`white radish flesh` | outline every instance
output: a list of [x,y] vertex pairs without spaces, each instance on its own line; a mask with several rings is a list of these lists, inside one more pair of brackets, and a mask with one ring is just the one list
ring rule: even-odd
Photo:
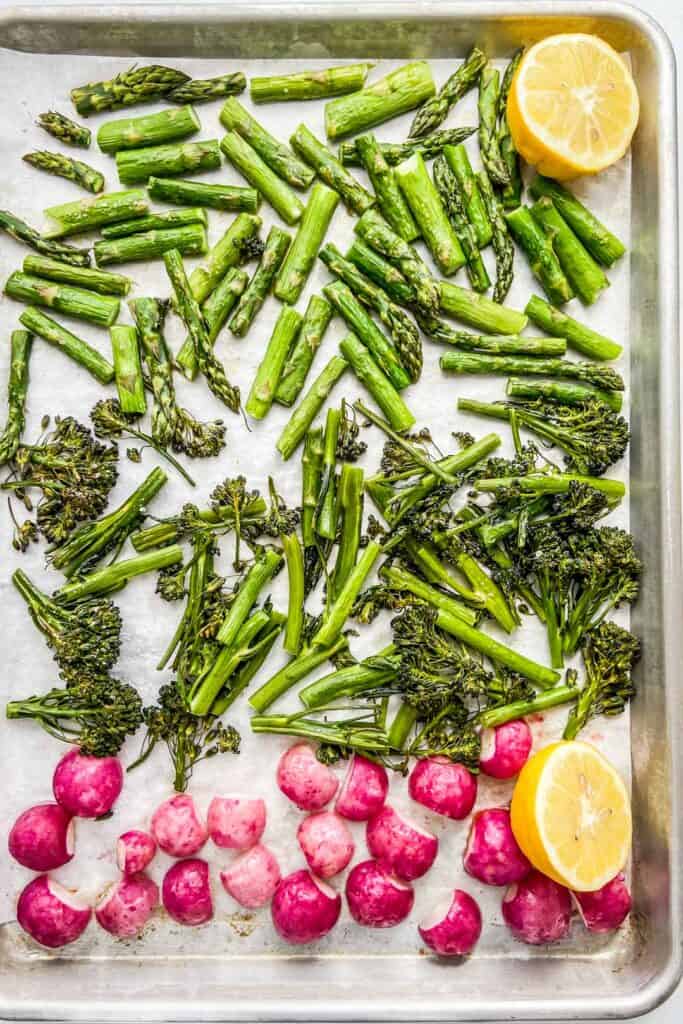
[[117,842],[117,864],[123,875],[131,875],[145,870],[154,858],[156,851],[156,842],[152,835],[142,830],[129,830],[121,835]]

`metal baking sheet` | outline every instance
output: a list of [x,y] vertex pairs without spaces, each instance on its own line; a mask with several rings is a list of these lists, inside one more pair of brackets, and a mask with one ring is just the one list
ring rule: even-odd
[[[358,16],[345,5],[299,4],[288,12],[285,6],[204,4],[90,8],[67,6],[10,12],[0,24],[6,125],[0,141],[4,205],[38,225],[42,208],[77,194],[72,186],[24,167],[20,153],[47,142],[32,120],[42,109],[69,109],[68,89],[78,82],[106,77],[137,59],[167,60],[200,77],[240,66],[248,76],[357,59],[378,59],[377,76],[414,57],[430,58],[438,84],[475,41],[503,63],[516,46],[557,30],[597,31],[630,56],[644,107],[632,155],[597,180],[580,183],[579,192],[627,243],[631,254],[610,272],[611,287],[592,310],[575,314],[626,345],[619,369],[630,383],[632,440],[630,464],[619,467],[632,493],[616,520],[635,529],[649,570],[633,626],[646,638],[640,692],[631,717],[597,723],[586,734],[632,779],[635,817],[633,880],[636,908],[630,925],[611,938],[591,937],[576,923],[567,941],[542,951],[513,942],[500,919],[500,894],[462,874],[461,854],[468,826],[410,812],[439,834],[441,849],[435,869],[416,885],[416,907],[407,923],[385,932],[361,930],[343,913],[339,926],[314,949],[293,952],[276,938],[267,909],[247,916],[215,885],[215,921],[201,929],[181,929],[160,914],[139,942],[117,943],[93,924],[78,942],[53,955],[30,945],[12,922],[14,899],[30,874],[4,858],[0,877],[0,1014],[3,1018],[108,1020],[421,1019],[629,1016],[661,999],[677,978],[680,934],[676,703],[670,695],[679,661],[680,521],[676,323],[675,158],[671,57],[665,40],[648,19],[620,5],[481,4],[475,18],[468,4],[370,4]],[[301,816],[275,789],[274,767],[284,739],[250,736],[244,704],[230,718],[243,732],[243,753],[199,765],[190,789],[202,808],[215,793],[243,789],[266,796],[270,813],[266,838],[288,872],[302,863],[294,835]],[[161,516],[187,500],[205,501],[215,480],[240,472],[263,490],[270,472],[290,501],[299,499],[299,459],[282,464],[272,447],[289,412],[277,407],[248,434],[239,418],[228,417],[228,449],[217,459],[191,465],[199,486],[192,494],[174,474],[152,509]],[[123,829],[144,825],[156,804],[170,792],[167,763],[159,750],[129,781],[110,821],[78,823],[76,859],[55,875],[93,899],[116,874],[113,843]],[[0,592],[7,632],[14,639],[3,677],[2,700],[43,689],[55,678],[51,659],[8,579],[17,563],[47,587],[59,578],[44,568],[42,550],[12,555],[7,514],[0,517],[0,551],[4,552]],[[120,595],[126,635],[118,673],[134,682],[148,700],[166,677],[153,669],[180,612],[155,598],[152,580],[137,580]],[[6,782],[0,814],[4,831],[22,808],[49,796],[52,767],[63,749],[30,725],[3,725],[0,738]],[[453,429],[485,433],[492,424],[455,414],[457,396],[500,397],[503,382],[446,377],[438,370],[439,347],[426,342],[424,378],[405,395],[412,410],[445,450]],[[415,927],[421,915],[449,889],[461,884],[481,902],[486,928],[474,956],[463,965],[444,964],[424,955]],[[83,419],[102,391],[82,372],[37,341],[32,361],[28,437],[36,436],[42,413],[69,413]],[[218,344],[229,375],[246,394],[279,308],[271,297],[245,340],[224,331]],[[255,116],[283,139],[301,119],[323,138],[322,103],[259,106]],[[162,264],[130,266],[137,294],[168,293]],[[141,466],[123,460],[112,506],[138,483],[156,460],[146,451]],[[180,385],[181,399],[204,417],[223,413],[205,386]],[[534,286],[521,257],[508,304],[521,309]],[[387,619],[352,643],[361,657],[388,642]],[[508,801],[510,785],[481,780],[477,808]],[[529,622],[514,638],[531,654],[545,661],[543,634]],[[328,235],[342,250],[352,237],[352,220],[340,206]],[[26,250],[6,238],[0,246],[1,280],[18,265]],[[532,724],[538,746],[561,732],[563,711]],[[202,138],[220,137],[219,102],[201,106]],[[448,125],[475,123],[476,101],[471,95],[453,111]],[[322,367],[344,331],[333,321],[316,364]],[[411,115],[378,129],[382,139],[404,138]],[[118,187],[113,162],[93,149],[87,157]],[[73,329],[106,352],[106,333],[77,324]],[[298,308],[329,278],[321,265],[309,282]],[[224,231],[230,216],[210,210],[211,242]],[[408,811],[405,781],[393,779],[391,801]],[[6,334],[13,327],[20,307],[2,298]],[[347,375],[334,394],[354,398],[361,390]],[[369,431],[368,472],[376,466],[380,441]],[[258,676],[265,680],[284,658],[275,650]],[[170,319],[168,337],[175,349],[183,339],[179,323]],[[226,165],[204,180],[239,181]],[[217,869],[226,857],[208,846],[203,853]],[[260,210],[266,228],[279,220],[265,203]],[[365,856],[363,829],[356,826],[357,860]],[[275,604],[285,601],[285,579],[273,586]],[[167,865],[161,854],[151,867],[159,882]],[[7,346],[0,351],[0,380],[6,376]],[[135,739],[123,751],[130,761],[139,747]],[[223,543],[226,573],[230,543]],[[91,119],[93,129],[109,115]]]

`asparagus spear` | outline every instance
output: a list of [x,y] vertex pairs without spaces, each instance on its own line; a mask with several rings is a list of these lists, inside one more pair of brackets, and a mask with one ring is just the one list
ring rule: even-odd
[[283,647],[285,651],[291,655],[296,656],[301,648],[304,621],[305,571],[303,549],[295,531],[281,535],[281,539],[287,568],[288,582],[288,606]]
[[449,282],[441,282],[441,309],[446,315],[484,332],[500,334],[514,334],[521,333],[528,321],[527,315],[501,305],[482,295],[467,290]]
[[[260,194],[255,188],[229,185],[208,184],[189,180],[152,177],[148,179],[147,187],[150,197],[166,202],[179,204],[193,203],[201,207],[210,207],[222,210],[256,212],[260,203]],[[172,217],[181,211],[173,211],[156,217]]]
[[155,230],[133,234],[122,238],[97,241],[94,246],[95,259],[98,266],[145,260],[158,259],[171,250],[178,250],[183,256],[205,254],[208,247],[206,230],[202,224],[189,224],[184,226],[162,230]]
[[110,332],[117,389],[120,407],[125,415],[133,414],[140,415],[146,411],[146,401],[137,331],[133,325],[118,325],[111,328]]
[[257,370],[245,408],[250,415],[257,419],[263,419],[271,407],[287,356],[302,324],[303,316],[289,306],[284,306],[279,315],[264,356]]
[[349,135],[358,134],[413,109],[434,95],[435,88],[429,64],[423,60],[404,65],[365,88],[349,96],[330,101],[325,105],[325,125],[327,137],[334,140]]
[[271,580],[282,564],[282,558],[280,554],[272,550],[266,550],[263,555],[254,562],[240,585],[236,595],[218,631],[216,639],[225,646],[230,646],[235,640],[241,626],[243,625],[265,585]]
[[503,208],[507,210],[514,209],[520,204],[522,187],[519,160],[510,131],[507,115],[507,102],[513,77],[521,60],[524,49],[520,48],[511,59],[504,74],[498,98],[498,144],[501,157],[508,173],[509,181],[501,190],[501,197]]
[[534,380],[528,381],[516,378],[511,378],[507,381],[506,394],[514,398],[537,399],[548,399],[559,403],[572,405],[594,400],[602,401],[618,413],[622,407],[622,396],[620,392],[603,390],[588,384],[570,380]]
[[428,249],[443,274],[451,275],[465,264],[464,253],[439,198],[439,194],[429,176],[421,154],[415,154],[396,167],[396,176],[400,187],[417,222]]
[[486,172],[482,170],[477,175],[477,180],[480,192],[492,230],[492,243],[496,260],[496,281],[493,294],[494,301],[501,303],[505,300],[511,286],[513,278],[514,248],[507,226],[502,208],[494,192]]
[[601,290],[610,285],[607,277],[561,216],[550,198],[543,197],[531,207],[531,214],[550,241],[561,266],[572,288],[584,304],[592,304],[597,298]]
[[236,132],[229,132],[221,141],[220,146],[229,161],[234,165],[253,187],[257,189],[287,224],[293,225],[302,217],[303,205],[295,193],[286,182],[279,178],[263,160],[252,146]]
[[[410,139],[402,143],[395,143],[379,142],[380,150],[386,162],[391,166],[395,166],[415,153],[419,151],[425,160],[431,159],[440,154],[446,144],[457,145],[463,142],[475,132],[475,127],[463,127],[437,131],[430,135],[417,139]],[[343,165],[363,166],[357,139],[342,143],[339,148],[339,158]]]
[[145,215],[149,212],[148,202],[143,190],[129,190],[101,195],[92,199],[83,199],[47,208],[44,212],[54,223],[54,227],[47,231],[45,237],[51,239],[90,231],[109,224]]
[[71,99],[78,113],[83,116],[159,99],[187,81],[190,77],[180,71],[159,65],[149,65],[141,67],[134,66],[111,79],[78,87],[71,90]]
[[355,239],[346,254],[347,261],[351,263],[384,291],[395,304],[410,306],[415,303],[415,289],[408,282],[401,272],[390,262],[359,239]]
[[228,132],[235,131],[254,149],[273,172],[293,187],[305,190],[313,183],[314,172],[293,153],[290,149],[267,132],[236,99],[228,99],[219,114],[221,122]]
[[229,269],[238,265],[242,260],[242,248],[256,235],[262,223],[261,219],[257,214],[239,213],[219,241],[210,250],[205,266],[195,267],[190,276],[190,285],[194,296],[201,304],[215,288]]
[[350,211],[360,215],[376,202],[374,197],[359,183],[326,146],[319,142],[304,124],[300,124],[289,140],[293,149],[313,168],[320,179],[328,186],[338,192],[344,203]]
[[114,366],[87,343],[35,308],[28,308],[21,315],[19,320],[26,329],[42,338],[49,343],[62,350],[65,354],[88,370],[100,383],[106,384],[114,379]]
[[564,377],[574,379],[592,384],[605,390],[624,391],[623,379],[611,368],[586,363],[578,363],[556,358],[540,358],[525,356],[499,356],[482,353],[451,351],[441,356],[440,363],[442,369],[458,373],[493,374],[522,374]]
[[451,331],[448,338],[438,338],[468,351],[472,351],[503,355],[523,355],[549,357],[562,356],[566,353],[566,341],[560,338],[532,337],[523,337],[519,335],[476,335],[458,331]]
[[66,144],[88,149],[91,141],[91,131],[58,112],[54,111],[48,111],[38,115],[37,125],[42,128],[49,134]]
[[10,363],[7,400],[8,406],[8,413],[5,426],[0,435],[0,465],[3,465],[12,459],[18,449],[25,423],[25,406],[29,380],[29,360],[32,343],[32,336],[28,331],[14,330],[11,335]]
[[362,552],[361,556],[353,567],[333,601],[324,612],[321,625],[311,640],[311,647],[325,647],[335,641],[340,635],[357,597],[381,550],[380,545],[374,541],[370,541]]
[[375,65],[371,63],[358,63],[354,64],[266,77],[253,77],[250,81],[250,95],[253,103],[281,102],[318,99],[347,94],[362,89],[369,71]]
[[486,247],[492,240],[492,226],[488,216],[487,209],[480,192],[478,180],[473,171],[465,148],[462,144],[457,146],[448,146],[444,147],[443,153],[456,180],[469,221],[473,228],[480,248]]
[[118,561],[76,580],[68,582],[57,591],[55,596],[60,604],[73,605],[87,597],[95,595],[104,596],[119,590],[130,580],[138,576],[163,569],[182,561],[183,551],[180,545],[173,545],[127,559]]
[[323,442],[320,483],[314,521],[315,531],[318,537],[326,538],[330,543],[336,538],[338,513],[337,498],[337,481],[336,470],[337,452],[341,414],[340,409],[331,408],[327,411]]
[[323,288],[323,293],[334,308],[342,317],[347,325],[356,335],[370,353],[377,364],[399,391],[410,383],[410,377],[403,367],[395,349],[378,328],[347,286],[341,280]]
[[348,334],[340,344],[340,351],[360,380],[367,388],[394,430],[401,433],[409,429],[416,420],[390,381],[374,361],[361,341],[352,334]]
[[184,138],[200,130],[201,126],[199,119],[191,106],[184,106],[176,109],[169,108],[150,114],[137,117],[130,117],[104,122],[97,131],[97,142],[100,150],[113,155],[120,150],[159,145]]
[[427,313],[437,313],[439,306],[439,285],[433,278],[428,268],[415,249],[398,236],[375,211],[367,211],[356,224],[354,229],[358,235],[374,249],[397,266],[414,289],[415,302],[420,309]]
[[178,103],[201,103],[225,96],[229,96],[241,93],[246,87],[246,79],[244,74],[239,71],[207,79],[192,79],[174,88],[166,97],[168,101]]
[[280,670],[256,691],[252,695],[249,699],[249,703],[257,712],[262,713],[276,700],[321,665],[348,647],[348,641],[344,636],[336,638],[329,646],[320,646],[305,649]]
[[626,252],[625,246],[564,186],[548,178],[537,176],[529,187],[530,194],[536,199],[546,196],[552,200],[560,214],[597,262],[609,267]]
[[552,242],[532,217],[528,208],[521,206],[505,215],[507,225],[516,241],[525,251],[533,274],[541,284],[549,298],[556,304],[563,304],[573,298],[574,294],[554,251]]
[[245,336],[263,304],[273,285],[291,242],[291,236],[274,225],[270,230],[260,262],[230,321],[230,330],[237,338]]
[[467,264],[467,271],[471,286],[475,291],[486,292],[490,286],[490,280],[483,260],[480,254],[474,230],[468,220],[455,177],[444,157],[440,156],[434,161],[433,172],[434,182],[444,208],[459,242]]
[[0,211],[0,229],[5,231],[18,242],[23,242],[40,254],[56,259],[71,266],[86,267],[90,265],[90,253],[86,250],[82,250],[66,244],[44,238],[27,224],[7,211]]
[[198,142],[179,143],[126,150],[119,150],[116,154],[116,162],[119,179],[123,184],[146,183],[151,176],[165,177],[190,172],[200,172],[218,169],[221,165],[219,142],[215,138]]
[[285,461],[289,459],[306,435],[315,417],[329,395],[332,389],[348,367],[348,363],[340,356],[335,355],[330,360],[313,383],[306,394],[293,412],[275,445]]
[[498,129],[498,117],[500,94],[500,74],[488,61],[482,69],[479,80],[479,92],[478,101],[479,123],[478,139],[481,158],[489,177],[496,186],[507,186],[510,182],[509,171],[500,151]]
[[282,301],[293,305],[298,299],[314,264],[318,250],[323,240],[338,202],[337,193],[318,181],[311,190],[308,202],[305,208],[294,240],[279,271],[275,284],[274,291],[275,296]]
[[305,436],[301,463],[302,479],[301,529],[304,559],[305,594],[309,593],[317,583],[323,568],[326,555],[324,548],[316,534],[314,524],[319,497],[322,474],[323,446],[323,428],[319,427],[308,431]]
[[5,294],[14,299],[35,306],[43,306],[73,317],[81,319],[100,326],[109,326],[114,323],[118,316],[120,303],[118,298],[103,295],[81,288],[46,280],[17,270],[7,280],[4,287]]
[[451,75],[437,93],[426,100],[417,112],[411,126],[409,134],[411,138],[421,137],[435,131],[445,119],[452,106],[456,103],[475,85],[486,62],[486,56],[475,46],[455,73]]
[[92,193],[99,193],[103,191],[105,183],[104,176],[98,171],[82,161],[76,160],[63,154],[45,150],[39,150],[24,154],[22,159],[30,165],[51,174],[71,181]]
[[366,169],[375,193],[380,211],[393,230],[408,242],[414,241],[420,233],[406,201],[397,183],[396,174],[383,157],[380,145],[372,134],[358,137],[355,143],[362,165]]
[[618,358],[623,350],[620,345],[579,322],[561,311],[556,309],[540,297],[533,295],[525,308],[526,315],[539,327],[551,335],[564,337],[570,347],[583,355],[593,359],[606,361]]
[[[292,405],[302,389],[316,352],[332,317],[332,308],[325,299],[317,295],[312,295],[309,301],[298,336],[284,366],[275,395],[275,401],[286,406]],[[308,394],[312,393],[318,382],[315,383]]]
[[172,227],[177,227],[189,224],[200,224],[207,228],[208,218],[204,209],[197,208],[182,208],[138,218],[103,227],[101,233],[104,239],[120,238],[152,230],[162,230]]
[[75,267],[49,257],[37,255],[27,255],[24,260],[22,268],[25,274],[32,274],[42,278],[87,289],[96,292],[107,295],[125,296],[130,288],[131,280],[124,276],[95,269]]

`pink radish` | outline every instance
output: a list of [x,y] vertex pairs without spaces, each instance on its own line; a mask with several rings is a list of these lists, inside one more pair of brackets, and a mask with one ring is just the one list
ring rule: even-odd
[[51,948],[59,948],[76,940],[86,928],[92,915],[92,909],[73,892],[66,889],[48,876],[44,874],[33,879],[23,890],[19,897],[17,907],[17,920],[22,929],[41,945]]
[[236,795],[223,797],[215,796],[208,807],[207,826],[210,838],[218,847],[234,849],[246,849],[256,844],[260,839],[265,829],[266,821],[266,808],[263,799]]
[[118,938],[130,938],[140,934],[159,902],[159,893],[157,885],[143,872],[131,875],[127,875],[111,885],[97,905],[95,911],[96,918],[101,927]]
[[470,953],[479,939],[482,929],[482,916],[478,905],[472,897],[461,889],[455,889],[444,905],[440,905],[418,928],[419,934],[428,947],[441,956],[446,957],[464,956]]
[[171,856],[181,858],[190,856],[198,852],[204,845],[208,837],[206,827],[197,814],[193,798],[188,794],[177,794],[162,803],[153,814],[151,822],[151,832],[160,849]]
[[280,880],[281,875],[277,859],[268,848],[260,844],[256,844],[236,858],[229,867],[219,872],[224,889],[242,906],[251,909],[262,907],[270,901]]
[[445,757],[439,756],[420,760],[415,765],[409,777],[409,793],[413,799],[434,812],[455,820],[464,819],[471,811],[475,801],[477,792],[477,778],[461,764],[452,762]]
[[383,928],[396,926],[406,918],[412,909],[414,901],[414,892],[412,886],[393,877],[375,860],[367,860],[356,865],[349,874],[346,884],[346,895],[351,915],[357,923],[368,927]]
[[281,755],[277,770],[277,782],[281,791],[302,810],[314,811],[324,808],[334,796],[338,787],[338,780],[332,771],[318,760],[312,747],[305,743],[300,743],[291,747]]
[[10,855],[24,867],[40,872],[52,870],[66,864],[73,857],[73,823],[70,815],[60,804],[50,802],[37,805],[26,810],[16,819],[8,838],[8,847]]
[[508,779],[518,774],[528,758],[532,747],[532,734],[526,721],[521,719],[508,722],[494,728],[484,729],[481,734],[481,745],[480,768],[485,774],[498,779]]
[[150,864],[156,853],[156,843],[151,834],[141,830],[129,830],[121,835],[118,840],[116,853],[118,867],[124,875],[132,875],[142,871]]
[[632,902],[631,895],[622,872],[600,889],[594,892],[572,892],[572,896],[585,926],[589,931],[599,933],[612,931],[619,927],[630,913]]
[[503,899],[502,910],[504,920],[515,938],[532,945],[542,945],[556,941],[564,937],[569,931],[572,911],[571,897],[568,890],[539,872],[534,870],[521,881],[510,886]]
[[390,872],[403,881],[411,881],[424,875],[432,865],[437,855],[439,845],[437,837],[401,815],[389,805],[385,805],[367,824],[366,837],[369,852]]
[[179,861],[171,866],[164,877],[162,884],[162,900],[165,909],[174,920],[183,925],[194,926],[208,922],[213,916],[213,906],[209,875],[209,866],[206,861],[198,858],[192,858]]
[[344,820],[334,813],[325,811],[309,815],[300,824],[297,833],[297,839],[311,871],[320,878],[327,879],[342,871],[349,863],[353,855],[355,847],[354,840]]
[[531,871],[531,865],[517,844],[511,828],[509,811],[504,808],[489,808],[474,814],[464,855],[464,868],[470,875],[486,884],[500,886],[520,881]]
[[121,762],[115,757],[106,757],[100,758],[83,754],[75,748],[65,754],[58,763],[53,776],[53,790],[56,800],[73,816],[87,818],[98,818],[110,811],[121,792],[123,785],[123,773]]
[[306,870],[299,870],[283,878],[277,886],[271,906],[273,923],[280,936],[286,941],[292,944],[305,944],[322,938],[333,928],[339,917],[341,909],[341,897],[328,885]]
[[384,805],[389,787],[388,775],[384,766],[368,760],[355,753],[350,762],[335,805],[336,812],[347,819],[355,821],[367,821]]

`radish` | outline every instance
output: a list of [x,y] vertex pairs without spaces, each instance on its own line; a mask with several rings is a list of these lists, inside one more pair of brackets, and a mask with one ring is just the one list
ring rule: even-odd
[[526,721],[517,718],[494,728],[485,728],[481,734],[481,745],[480,768],[485,774],[498,779],[508,779],[518,774],[528,758],[532,747],[532,733]]
[[220,876],[224,889],[243,907],[251,909],[262,907],[270,901],[281,877],[278,861],[272,852],[264,845],[256,844],[234,860],[230,867],[221,871]]
[[351,915],[357,923],[368,927],[383,928],[396,926],[408,916],[414,904],[414,892],[412,886],[393,877],[376,861],[367,860],[356,865],[349,874],[346,884],[346,895]]
[[125,876],[110,886],[95,908],[95,916],[101,927],[118,938],[130,938],[139,935],[159,902],[159,892],[156,883],[142,872]]
[[204,845],[209,835],[205,826],[198,816],[193,799],[189,794],[177,794],[162,803],[153,814],[151,821],[151,832],[160,849],[171,856],[181,858],[190,856],[198,852]]
[[81,935],[87,926],[92,915],[92,909],[73,892],[66,889],[48,876],[44,874],[33,879],[23,890],[19,897],[17,907],[17,920],[22,929],[41,945],[51,948],[58,948],[74,941]]
[[518,939],[528,944],[539,945],[550,943],[562,938],[569,932],[572,910],[570,891],[534,869],[525,879],[510,886],[503,899],[502,909],[503,917],[513,935]]
[[123,773],[121,762],[115,757],[96,757],[82,754],[79,749],[75,748],[65,754],[58,763],[53,776],[53,790],[56,800],[73,816],[87,818],[98,818],[109,812],[120,794],[123,786]]
[[438,839],[431,833],[421,828],[417,824],[402,816],[392,807],[385,805],[368,823],[366,830],[366,838],[369,852],[389,871],[404,881],[411,881],[424,875],[432,865],[438,852]]
[[347,825],[338,815],[332,812],[320,812],[309,815],[300,823],[297,833],[297,839],[311,871],[320,878],[327,879],[342,871],[349,864],[355,849],[354,841]]
[[207,826],[210,838],[218,847],[234,849],[246,849],[258,843],[265,829],[266,821],[266,809],[264,801],[259,798],[253,798],[237,795],[222,797],[217,796],[212,799],[208,809]]
[[464,956],[470,953],[479,939],[482,929],[482,919],[479,907],[475,900],[463,890],[455,889],[444,904],[436,907],[431,916],[418,926],[419,933],[426,945],[440,956],[449,957]]
[[334,796],[338,787],[338,780],[331,770],[318,760],[312,747],[305,743],[299,743],[286,750],[281,757],[277,769],[277,782],[281,791],[302,810],[315,811],[324,808]]
[[189,858],[173,864],[165,874],[162,884],[162,900],[165,909],[174,920],[183,925],[194,926],[208,922],[213,916],[213,906],[209,876],[209,866],[206,861],[198,858]]
[[60,867],[72,859],[74,847],[73,824],[71,816],[60,804],[50,802],[37,805],[26,810],[16,819],[8,838],[9,854],[23,866],[38,872],[48,871]]
[[477,792],[477,778],[461,764],[452,762],[446,757],[438,756],[419,760],[415,765],[409,777],[409,793],[413,799],[434,812],[456,820],[464,819],[471,811],[475,801]]
[[151,834],[141,830],[129,830],[121,835],[118,840],[116,853],[118,867],[124,875],[132,875],[142,871],[150,864],[156,853],[156,843]]
[[471,876],[487,884],[497,886],[508,885],[522,880],[531,870],[531,865],[519,847],[513,834],[510,822],[510,812],[505,808],[489,808],[474,814],[464,855],[464,868]]
[[592,892],[572,892],[572,896],[585,926],[589,931],[599,933],[612,931],[619,927],[629,914],[632,904],[631,894],[626,883],[624,874],[620,873],[599,890]]
[[284,940],[292,944],[305,944],[322,938],[333,928],[339,917],[341,909],[341,897],[335,890],[306,870],[302,869],[287,876],[280,881],[276,889],[271,906],[272,920],[277,931]]
[[335,805],[336,812],[347,819],[355,821],[367,821],[384,805],[389,787],[388,775],[384,766],[368,760],[355,753],[350,762]]

